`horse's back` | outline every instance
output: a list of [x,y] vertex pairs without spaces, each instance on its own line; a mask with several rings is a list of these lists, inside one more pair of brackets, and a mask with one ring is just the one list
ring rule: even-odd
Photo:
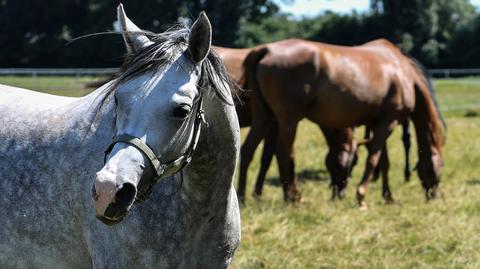
[[11,106],[21,110],[24,108],[46,109],[58,107],[72,102],[78,98],[67,97],[43,93],[26,89],[14,87],[0,84],[0,107]]
[[[379,114],[384,104],[398,101],[403,99],[388,97],[392,94],[398,96],[403,89],[399,77],[403,76],[402,70],[399,71],[396,49],[394,45],[385,40],[378,40],[359,46],[352,47],[332,45],[323,43],[296,39],[290,39],[273,43],[268,45],[268,52],[259,62],[257,76],[262,93],[272,109],[276,111],[277,117],[298,118],[306,116],[315,122],[333,128],[342,128],[355,125],[374,120]],[[345,110],[346,106],[350,110],[354,109],[355,114]],[[403,104],[394,104],[399,108]]]

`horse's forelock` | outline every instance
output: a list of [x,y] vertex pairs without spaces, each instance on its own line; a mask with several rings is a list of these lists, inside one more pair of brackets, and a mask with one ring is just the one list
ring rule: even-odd
[[[189,32],[189,28],[176,26],[163,33],[156,34],[145,32],[150,38],[153,43],[150,45],[132,54],[126,54],[124,62],[118,74],[114,77],[115,81],[110,89],[112,93],[117,89],[119,84],[126,82],[139,75],[154,70],[161,70],[174,61],[179,54],[184,52],[188,45],[187,42]],[[235,89],[220,57],[211,49],[206,59],[202,62],[201,73],[199,80],[199,85],[203,88],[209,88],[213,89],[219,98],[223,101],[229,103],[227,96],[230,87]]]
[[[163,33],[156,34],[145,31],[144,34],[148,36],[153,43],[150,45],[134,53],[127,54],[120,70],[113,78],[112,83],[99,94],[100,100],[96,113],[97,114],[101,111],[106,102],[117,90],[119,85],[128,81],[141,74],[155,70],[161,70],[174,61],[179,54],[184,52],[188,45],[187,42],[189,32],[189,28],[176,26]],[[201,74],[198,85],[201,91],[212,89],[217,96],[225,103],[233,105],[228,97],[231,94],[229,89],[237,89],[230,78],[222,61],[218,55],[211,49],[207,57],[202,63]]]

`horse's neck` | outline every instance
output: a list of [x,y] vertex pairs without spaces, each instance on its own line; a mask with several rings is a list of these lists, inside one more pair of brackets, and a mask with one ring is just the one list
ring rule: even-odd
[[233,187],[233,177],[239,149],[239,127],[237,117],[235,113],[234,107],[224,103],[216,97],[211,97],[205,96],[204,105],[205,115],[208,126],[203,125],[198,146],[193,156],[192,163],[184,169],[184,173],[183,192],[188,200],[196,204],[202,204],[210,202],[214,200],[221,203],[228,199]]
[[[106,124],[112,124],[105,118],[111,118],[108,106],[96,113],[103,89],[99,89],[91,94],[81,98],[72,98],[39,93],[22,89],[5,87],[5,90],[0,97],[0,110],[3,116],[1,120],[3,128],[0,134],[6,140],[1,150],[13,154],[27,154],[33,148],[43,148],[49,151],[33,151],[37,154],[50,154],[51,159],[61,155],[51,152],[61,151],[72,158],[76,158],[86,150],[91,150],[91,147],[85,145],[98,138],[99,132],[108,132],[110,128],[104,128]],[[12,143],[16,145],[13,152],[10,146]],[[50,161],[45,158],[45,162]]]

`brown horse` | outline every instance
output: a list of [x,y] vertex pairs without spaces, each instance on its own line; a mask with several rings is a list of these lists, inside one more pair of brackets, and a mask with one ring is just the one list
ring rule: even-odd
[[[238,87],[243,89],[245,88],[243,70],[243,62],[247,56],[254,48],[237,49],[233,48],[227,48],[215,46],[214,49],[223,61],[228,72],[232,80],[236,83]],[[260,169],[257,177],[254,195],[256,197],[260,197],[262,193],[263,184],[275,150],[277,133],[276,132],[276,124],[272,113],[267,116],[270,127],[268,133],[264,134],[264,147],[262,155]],[[241,128],[251,126],[252,120],[252,115],[250,103],[256,92],[248,91],[237,91],[237,97],[235,106],[239,122]],[[237,191],[239,199],[243,201],[245,197],[245,184],[241,183],[246,181],[240,180],[239,187]],[[244,169],[240,169],[240,174],[245,175],[248,167]]]
[[[284,188],[284,197],[291,201],[297,201],[300,197],[294,172],[293,145],[298,122],[305,117],[327,129],[340,129],[364,124],[371,127],[373,137],[368,144],[368,157],[364,173],[357,191],[357,199],[362,208],[367,207],[364,200],[368,182],[378,164],[387,138],[398,123],[403,122],[410,116],[415,125],[419,150],[418,173],[428,198],[434,197],[437,193],[442,165],[442,150],[445,140],[444,129],[439,111],[434,102],[433,91],[429,91],[430,83],[421,68],[410,58],[403,55],[399,49],[386,40],[376,40],[357,47],[338,46],[301,40],[292,39],[269,44],[252,50],[244,62],[246,81],[249,89],[257,89],[266,104],[272,110],[278,124],[277,159]],[[256,139],[249,139],[265,132],[264,120],[252,111],[253,117],[251,130],[243,147],[255,148]],[[261,101],[251,106],[262,106]]]
[[[240,92],[239,101],[236,105],[240,126],[245,127],[251,126],[252,122],[252,115],[258,116],[268,131],[258,137],[258,141],[264,138],[264,148],[261,160],[261,164],[255,185],[254,196],[259,197],[261,196],[266,173],[270,165],[276,146],[276,139],[278,135],[276,123],[274,116],[271,111],[262,105],[251,105],[251,103],[260,102],[264,101],[257,96],[258,91],[246,91]],[[352,163],[356,153],[356,142],[353,138],[353,129],[349,128],[334,130],[322,128],[326,140],[329,147],[329,151],[326,157],[326,165],[332,180],[333,196],[344,197],[343,187],[339,190],[336,186],[345,186],[351,169]],[[243,72],[243,63],[248,54],[252,51],[259,48],[238,49],[215,47],[213,48],[223,60],[227,70],[233,80],[242,88],[246,88]],[[241,161],[238,194],[240,199],[245,199],[246,174],[252,155],[246,154],[245,150],[249,148],[242,147]]]

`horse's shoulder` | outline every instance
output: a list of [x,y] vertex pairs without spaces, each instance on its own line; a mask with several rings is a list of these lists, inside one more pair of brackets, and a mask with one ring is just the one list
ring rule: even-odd
[[397,46],[388,40],[383,38],[378,38],[380,39],[376,39],[363,44],[360,46],[381,46],[390,49],[398,49]]
[[385,52],[392,56],[396,57],[400,57],[403,55],[399,47],[398,47],[394,44],[386,39],[381,38],[383,39],[377,39],[358,46],[358,48],[363,49],[367,49],[367,50],[379,53],[380,52]]

